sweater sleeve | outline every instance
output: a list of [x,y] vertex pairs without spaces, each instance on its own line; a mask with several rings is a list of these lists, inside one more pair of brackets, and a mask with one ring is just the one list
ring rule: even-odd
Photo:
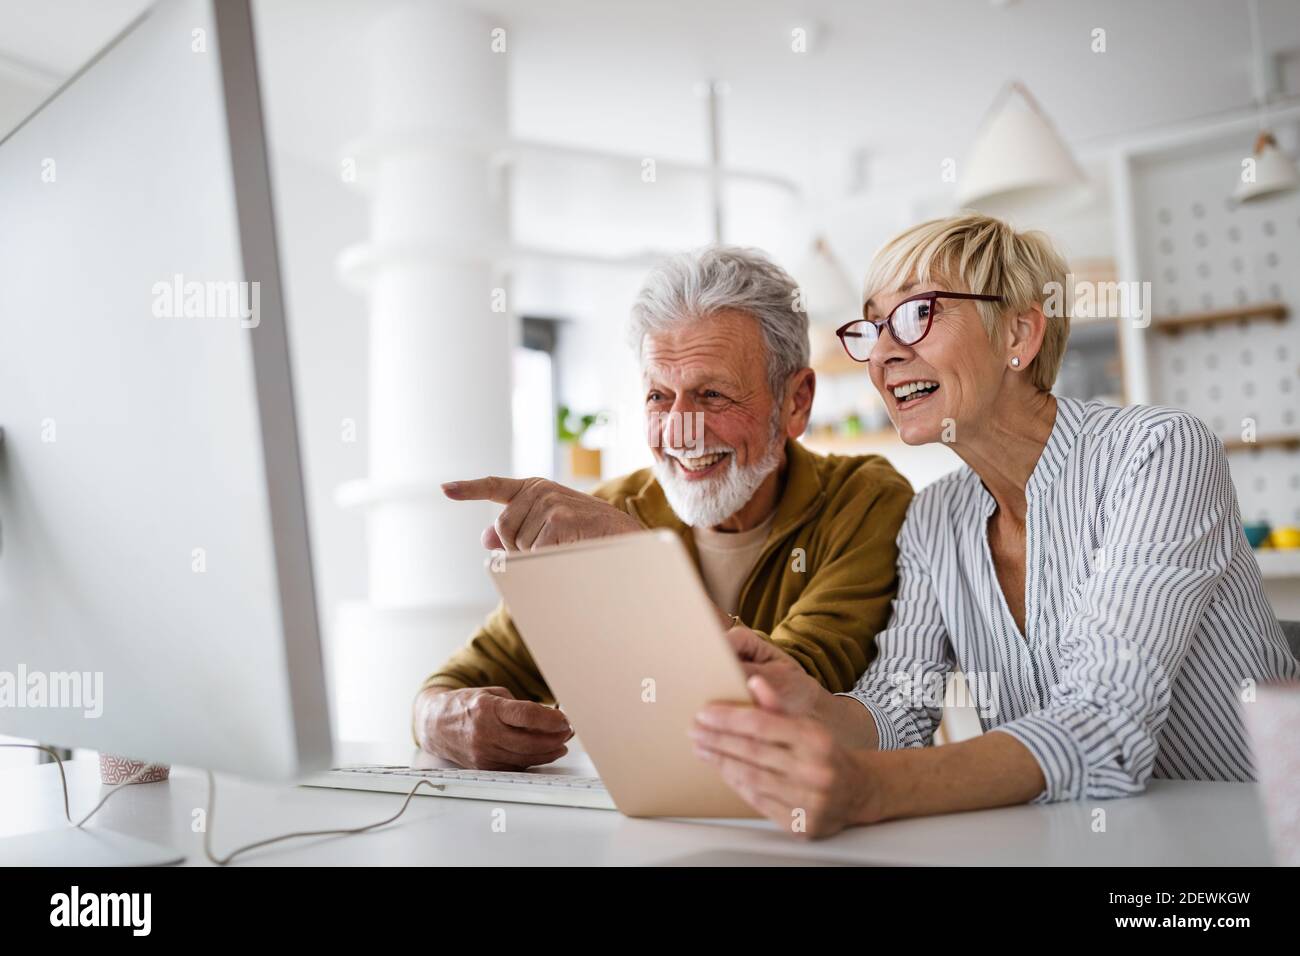
[[548,703],[553,702],[550,692],[532,656],[515,626],[505,606],[502,602],[466,644],[458,650],[435,672],[424,681],[422,688],[441,686],[453,688],[498,686],[505,687],[517,698]]
[[788,653],[832,693],[849,689],[874,655],[876,635],[885,627],[897,585],[897,536],[912,497],[912,490],[902,476],[892,473],[883,480],[872,477],[867,494],[848,494],[832,506],[854,510],[853,520],[823,521],[835,531],[816,558],[816,567],[807,570],[815,576],[766,637]]

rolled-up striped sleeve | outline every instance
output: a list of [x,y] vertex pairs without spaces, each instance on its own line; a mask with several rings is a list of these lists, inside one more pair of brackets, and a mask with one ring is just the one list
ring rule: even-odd
[[1105,496],[1103,540],[1076,611],[1062,624],[1059,663],[1045,707],[992,729],[1017,738],[1036,758],[1047,784],[1034,803],[1124,796],[1143,791],[1158,754],[1160,733],[1168,717],[1173,684],[1207,605],[1232,556],[1237,526],[1235,498],[1223,447],[1213,433],[1195,417],[1179,415],[1154,428]]
[[955,668],[951,647],[918,529],[924,525],[914,502],[899,533],[898,586],[888,627],[876,636],[878,655],[851,691],[844,695],[857,699],[869,710],[875,722],[881,750],[930,745],[942,715],[941,699],[924,690],[941,681]]

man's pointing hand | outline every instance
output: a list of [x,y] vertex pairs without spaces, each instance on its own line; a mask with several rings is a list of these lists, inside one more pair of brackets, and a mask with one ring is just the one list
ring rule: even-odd
[[476,479],[449,482],[442,485],[444,493],[453,500],[484,500],[506,505],[495,523],[483,531],[482,542],[484,547],[492,550],[527,551],[540,547],[642,530],[642,526],[631,516],[599,499],[545,479],[488,476]]

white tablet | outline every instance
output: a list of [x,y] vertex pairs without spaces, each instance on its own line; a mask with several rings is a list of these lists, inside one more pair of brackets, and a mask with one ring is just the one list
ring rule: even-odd
[[713,700],[751,703],[743,672],[682,541],[670,530],[658,530],[616,536],[496,557],[489,562],[491,577],[541,672],[577,732],[619,810],[630,816],[755,817],[755,811],[724,783],[716,770],[696,757],[688,731],[698,710]]

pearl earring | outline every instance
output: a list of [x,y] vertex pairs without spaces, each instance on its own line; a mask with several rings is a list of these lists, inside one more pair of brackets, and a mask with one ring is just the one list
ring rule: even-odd
[[1015,368],[1019,368],[1020,364],[1020,360],[1018,356],[1013,356],[1011,359],[1011,365]]

